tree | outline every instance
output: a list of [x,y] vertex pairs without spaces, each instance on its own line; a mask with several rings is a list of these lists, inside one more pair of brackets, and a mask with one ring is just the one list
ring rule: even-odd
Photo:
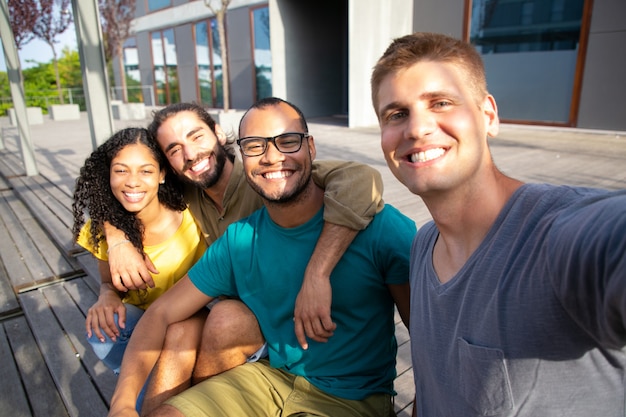
[[[223,103],[223,109],[227,111],[230,107],[229,92],[228,54],[226,43],[225,24],[225,20],[227,9],[232,0],[204,0],[206,5],[216,17],[220,44],[222,67],[222,81]],[[221,7],[217,8],[213,6],[213,1],[218,1]]]
[[128,103],[128,97],[126,79],[126,74],[124,66],[123,49],[124,42],[131,36],[131,23],[135,14],[136,0],[99,0],[99,7],[101,18],[101,23],[105,41],[105,50],[107,61],[111,61],[114,56],[118,61],[118,68],[121,80],[122,100]]
[[33,29],[37,19],[36,8],[36,4],[35,0],[8,0],[8,6],[11,25],[17,49],[21,49],[21,47],[29,42],[34,38]]
[[72,21],[72,16],[69,10],[70,0],[34,0],[36,10],[37,18],[33,28],[33,34],[51,47],[53,55],[53,62],[55,73],[56,85],[60,103],[64,103],[59,74],[57,55],[55,45],[58,41],[56,40],[57,36],[63,33],[68,28]]

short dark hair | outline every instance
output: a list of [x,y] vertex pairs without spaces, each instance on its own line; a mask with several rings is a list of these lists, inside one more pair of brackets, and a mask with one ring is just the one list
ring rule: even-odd
[[276,106],[282,103],[287,105],[296,111],[299,117],[299,120],[304,133],[308,133],[308,126],[305,117],[303,113],[297,106],[292,103],[280,98],[276,97],[267,97],[257,101],[253,105],[248,108],[241,120],[239,126],[239,136],[241,136],[241,124],[248,112],[253,109],[263,109],[269,107]]

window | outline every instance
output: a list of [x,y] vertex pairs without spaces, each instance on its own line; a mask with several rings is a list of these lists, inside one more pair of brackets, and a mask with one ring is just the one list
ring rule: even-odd
[[472,16],[470,40],[482,53],[501,53],[525,51],[570,50],[577,48],[580,32],[584,0],[472,0]]
[[168,105],[180,101],[178,83],[176,51],[173,28],[152,33],[152,44],[153,70],[157,104],[164,105]]
[[252,31],[252,43],[254,46],[253,56],[255,69],[256,100],[272,96],[272,68],[270,44],[269,10],[267,6],[264,7],[251,9]]
[[198,98],[201,102],[211,107],[223,107],[222,75],[221,54],[216,18],[194,24],[198,86],[199,84]]
[[481,54],[485,65],[489,90],[498,100],[500,117],[505,120],[515,120],[564,124],[570,123],[571,112],[584,6],[586,0],[466,0],[472,3],[470,31],[470,40]]
[[124,68],[126,83],[127,96],[128,102],[144,102],[143,93],[141,86],[141,81],[139,67],[138,51],[135,38],[129,38],[125,43],[123,48]]
[[170,6],[171,4],[171,0],[147,0],[148,13],[149,12],[151,12],[159,10]]

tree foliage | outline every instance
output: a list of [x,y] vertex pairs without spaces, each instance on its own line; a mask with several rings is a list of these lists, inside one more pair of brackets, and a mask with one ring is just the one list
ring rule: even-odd
[[124,67],[123,50],[124,43],[131,35],[131,24],[135,14],[136,0],[99,0],[99,6],[103,36],[105,40],[105,53],[106,59],[109,63],[115,56],[118,61],[118,68],[121,82],[122,98],[124,102],[128,102],[128,97],[126,85],[126,79]]
[[36,5],[36,0],[8,0],[9,17],[17,49],[19,49],[34,38],[33,28],[37,20]]
[[[52,62],[46,63],[39,63],[35,66],[23,70],[24,88],[28,107],[41,107],[45,114],[48,105],[56,103],[54,99],[54,94],[56,83],[54,67]],[[82,86],[82,76],[79,56],[78,51],[65,47],[62,51],[58,60],[58,66],[62,84],[68,88],[64,92],[67,98],[68,93],[68,89],[73,89],[73,101],[81,105],[81,108],[84,110]],[[0,72],[0,97],[5,98],[10,98],[11,96],[7,74],[6,72]],[[0,115],[4,114],[7,108],[14,107],[11,101],[4,102],[4,100],[0,106]]]
[[34,0],[36,7],[37,18],[32,30],[35,37],[36,37],[48,44],[52,50],[53,56],[53,63],[55,72],[57,89],[60,103],[64,103],[63,95],[61,89],[61,84],[58,67],[57,53],[54,45],[58,43],[57,36],[66,31],[72,22],[72,16],[69,10],[70,0]]

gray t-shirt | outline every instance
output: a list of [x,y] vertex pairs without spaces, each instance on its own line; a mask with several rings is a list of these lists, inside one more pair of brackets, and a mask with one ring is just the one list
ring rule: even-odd
[[418,415],[431,417],[470,416],[625,416],[626,320],[626,191],[612,192],[601,190],[548,185],[527,184],[519,188],[505,206],[484,240],[459,272],[447,283],[441,285],[432,266],[432,250],[439,233],[433,222],[421,228],[414,241],[411,260],[411,316],[410,329]]

